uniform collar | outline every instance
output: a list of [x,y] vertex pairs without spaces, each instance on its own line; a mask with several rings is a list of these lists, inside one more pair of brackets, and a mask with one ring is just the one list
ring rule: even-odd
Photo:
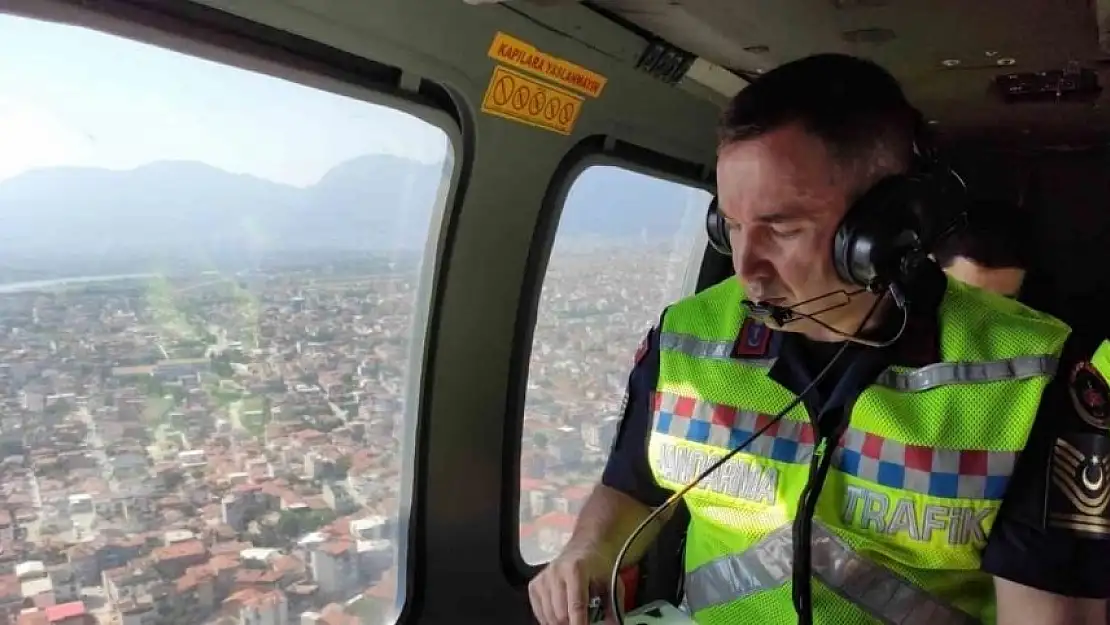
[[[891,365],[917,368],[941,361],[939,314],[939,308],[947,289],[947,277],[935,264],[930,263],[907,289],[908,293],[909,310],[905,330],[899,340],[892,345],[881,349]],[[795,333],[772,330],[754,318],[747,316],[733,345],[732,358],[739,360],[765,360],[778,358],[786,342],[805,341],[803,336]],[[897,326],[901,320],[895,311],[889,321]]]

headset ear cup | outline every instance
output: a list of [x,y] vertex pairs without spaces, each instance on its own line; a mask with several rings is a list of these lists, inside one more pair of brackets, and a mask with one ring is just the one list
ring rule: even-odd
[[911,109],[914,116],[913,163],[909,173],[890,176],[874,185],[849,208],[837,229],[833,243],[833,260],[835,269],[841,280],[850,285],[866,288],[906,279],[924,253],[930,252],[937,239],[960,224],[965,219],[966,185],[960,175],[942,162],[933,136],[924,117],[915,109]]
[[714,250],[723,255],[731,256],[731,242],[728,233],[727,225],[718,210],[718,202],[715,196],[710,204],[707,214],[706,221],[707,234],[709,243]]
[[844,282],[851,285],[859,286],[857,278],[853,274],[851,267],[851,257],[854,234],[852,211],[851,209],[845,216],[835,232],[833,246],[833,259],[834,267],[839,278]]
[[903,279],[904,260],[920,245],[923,232],[922,214],[928,210],[928,180],[914,176],[894,175],[879,181],[850,207],[837,229],[833,244],[833,262],[838,275],[845,283],[864,288]]

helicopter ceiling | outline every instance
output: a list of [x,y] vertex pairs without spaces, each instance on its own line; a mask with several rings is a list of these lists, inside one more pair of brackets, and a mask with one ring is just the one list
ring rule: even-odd
[[[952,134],[1028,136],[1040,141],[1089,141],[1093,136],[1110,134],[1110,116],[1103,105],[1108,92],[1076,102],[1005,102],[994,85],[996,75],[1061,70],[1070,63],[1097,71],[1106,83],[1109,53],[1099,46],[1110,26],[1110,1],[987,0],[971,3],[949,0],[780,0],[772,4],[746,0],[588,0],[582,3],[635,29],[649,33],[743,77],[753,77],[785,62],[817,52],[843,52],[874,59],[901,78],[910,96],[940,128]],[[575,3],[579,0],[508,0],[510,4],[551,7]],[[463,0],[472,4],[506,3],[506,0]]]

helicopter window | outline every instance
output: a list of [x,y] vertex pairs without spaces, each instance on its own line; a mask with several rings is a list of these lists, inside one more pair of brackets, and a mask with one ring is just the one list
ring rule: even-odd
[[571,186],[564,205],[543,284],[531,352],[523,428],[520,505],[520,553],[526,564],[540,564],[555,555],[568,539],[580,507],[600,475],[619,419],[625,384],[636,348],[667,302],[692,289],[687,275],[703,232],[704,214],[712,196],[705,190],[612,165],[594,165],[585,169]]
[[0,15],[0,468],[0,547],[40,554],[52,563],[42,584],[60,604],[96,596],[86,607],[103,621],[125,613],[195,623],[250,604],[264,621],[291,622],[307,612],[346,614],[367,623],[392,623],[405,590],[395,574],[406,558],[402,458],[417,407],[409,390],[416,387],[426,308],[426,245],[452,178],[454,151],[447,132],[413,113],[75,26]]

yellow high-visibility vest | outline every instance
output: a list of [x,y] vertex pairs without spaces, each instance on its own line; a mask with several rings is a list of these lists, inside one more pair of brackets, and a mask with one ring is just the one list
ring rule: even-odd
[[[939,312],[941,361],[918,369],[890,367],[852,403],[849,425],[838,445],[814,516],[812,554],[814,623],[993,623],[995,611],[992,577],[980,570],[980,555],[1000,506],[1019,451],[1025,446],[1044,390],[1054,374],[1069,327],[1058,319],[950,279]],[[795,623],[791,594],[792,523],[814,450],[814,429],[801,402],[785,418],[696,487],[685,498],[691,517],[686,544],[686,599],[697,623]],[[656,482],[672,490],[681,488],[789,404],[796,396],[768,376],[769,360],[732,358],[732,349],[745,319],[741,287],[733,278],[667,308],[660,330],[660,365],[648,455]]]

